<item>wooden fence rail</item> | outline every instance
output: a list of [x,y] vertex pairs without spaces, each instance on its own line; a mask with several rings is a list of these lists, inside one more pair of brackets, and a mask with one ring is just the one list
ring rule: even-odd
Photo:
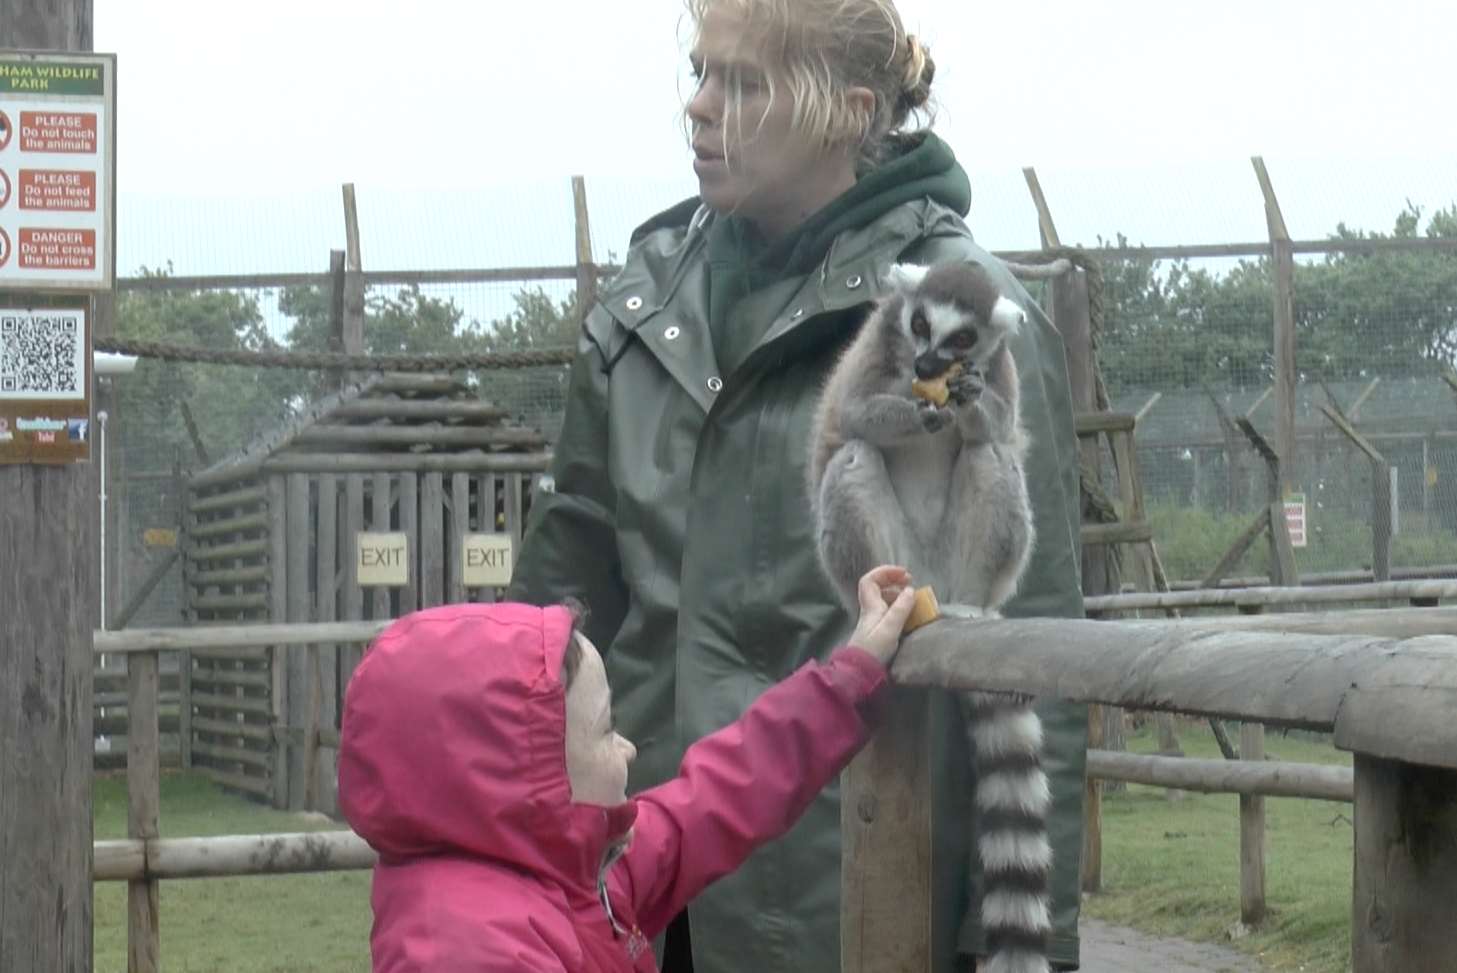
[[[893,669],[899,687],[882,731],[844,774],[844,928],[857,932],[844,943],[843,969],[857,973],[893,968],[887,957],[929,956],[931,834],[929,784],[923,769],[925,692],[974,688],[1149,710],[1165,710],[1333,732],[1338,747],[1356,752],[1353,770],[1259,761],[1194,761],[1092,751],[1088,763],[1094,776],[1249,795],[1295,796],[1354,802],[1356,870],[1353,892],[1353,968],[1356,973],[1438,970],[1457,949],[1457,723],[1449,718],[1457,699],[1457,638],[1438,635],[1399,639],[1349,631],[1390,628],[1394,612],[1353,612],[1327,617],[1290,615],[1187,621],[945,620],[910,635]],[[163,839],[158,834],[159,772],[157,756],[158,653],[184,649],[367,642],[387,621],[96,632],[95,651],[129,654],[129,838],[96,844],[95,878],[129,882],[129,951],[132,971],[156,971],[160,949],[158,882],[164,878],[366,868],[374,857],[351,832]],[[1324,636],[1288,629],[1330,623],[1332,618],[1349,630]],[[1450,609],[1422,609],[1420,618],[1440,617],[1451,626]],[[1431,627],[1406,611],[1406,628]]]
[[[1239,629],[1222,630],[1184,621],[1112,622],[1044,619],[979,621],[948,619],[911,634],[893,666],[899,689],[883,729],[847,771],[842,793],[844,910],[843,970],[860,973],[892,968],[895,955],[924,955],[933,936],[929,870],[935,857],[929,815],[895,811],[930,807],[929,781],[910,771],[930,741],[923,739],[926,691],[977,689],[1333,732],[1337,747],[1354,752],[1355,873],[1352,896],[1352,956],[1354,973],[1446,970],[1457,953],[1457,722],[1449,718],[1457,703],[1457,638],[1446,636],[1395,639],[1358,635],[1314,635]],[[873,894],[881,885],[896,892],[892,899]]]

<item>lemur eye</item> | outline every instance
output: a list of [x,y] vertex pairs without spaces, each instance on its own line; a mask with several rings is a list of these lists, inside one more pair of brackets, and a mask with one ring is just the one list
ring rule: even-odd
[[913,334],[918,337],[924,339],[928,338],[930,333],[930,326],[923,312],[918,309],[913,313],[911,321],[911,329]]

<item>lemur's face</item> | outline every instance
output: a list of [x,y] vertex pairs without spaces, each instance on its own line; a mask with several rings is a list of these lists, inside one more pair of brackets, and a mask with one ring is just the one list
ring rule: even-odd
[[978,360],[977,352],[982,351],[981,358],[989,357],[987,346],[991,344],[992,334],[974,313],[968,313],[955,305],[921,299],[913,297],[903,306],[903,328],[909,336],[914,353],[915,372],[917,379],[928,380],[940,376],[955,362],[971,363]]
[[978,369],[991,359],[1003,342],[1025,322],[1025,311],[998,293],[984,269],[973,263],[958,263],[925,268],[897,264],[891,271],[891,282],[902,298],[900,327],[912,347],[916,378],[923,380],[935,379],[957,362]]

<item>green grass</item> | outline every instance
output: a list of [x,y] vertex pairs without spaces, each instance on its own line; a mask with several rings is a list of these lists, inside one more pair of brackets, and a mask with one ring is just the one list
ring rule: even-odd
[[[162,968],[172,973],[305,973],[355,973],[369,969],[368,938],[370,923],[368,871],[161,881],[160,887],[160,958]],[[339,829],[342,825],[312,816],[275,811],[224,792],[198,774],[167,774],[162,780],[160,832],[165,838]],[[126,973],[126,884],[118,882],[95,883],[95,927],[94,968],[97,973]],[[96,840],[126,837],[126,801],[124,777],[97,777],[94,790]]]
[[[1188,795],[1170,801],[1162,789],[1129,784],[1127,791],[1105,795],[1103,810],[1103,892],[1084,899],[1084,914],[1153,933],[1228,944],[1254,955],[1271,970],[1340,973],[1349,969],[1349,931],[1353,833],[1349,804],[1278,798],[1266,798],[1266,895],[1270,915],[1260,929],[1230,943],[1228,932],[1239,921],[1239,832],[1237,795]],[[1349,764],[1349,755],[1335,751],[1329,742],[1302,735],[1282,736],[1269,732],[1266,743],[1267,758],[1296,762]],[[1206,723],[1179,722],[1181,748],[1191,757],[1217,757],[1219,753]],[[1130,738],[1129,750],[1152,753],[1157,744],[1148,727]]]
[[[368,970],[368,872],[344,872],[301,875],[162,881],[160,896],[161,959],[164,969],[178,973],[217,971],[244,973],[339,973]],[[1104,803],[1104,892],[1085,899],[1084,914],[1160,934],[1228,943],[1227,931],[1239,920],[1239,852],[1238,799],[1231,795],[1190,795],[1170,802],[1162,789],[1130,785],[1126,791],[1106,795]],[[1267,798],[1267,899],[1271,914],[1264,927],[1232,945],[1255,955],[1272,970],[1340,973],[1348,969],[1352,835],[1349,805],[1336,803]],[[335,829],[340,825],[308,816],[276,811],[225,793],[196,774],[169,774],[163,778],[161,834],[172,837]],[[126,884],[107,881],[96,885],[95,971],[121,973],[126,970]],[[121,777],[97,778],[94,795],[96,839],[124,837],[126,824],[125,783]],[[1270,735],[1265,746],[1269,757],[1297,762],[1349,764],[1349,757],[1310,735]],[[1219,753],[1205,723],[1179,722],[1180,745],[1189,756],[1214,757]],[[1148,728],[1130,736],[1130,750],[1151,753],[1157,746]]]

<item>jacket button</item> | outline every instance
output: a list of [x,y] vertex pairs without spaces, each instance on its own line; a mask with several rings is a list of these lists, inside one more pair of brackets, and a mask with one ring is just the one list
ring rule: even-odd
[[664,338],[667,340],[675,340],[681,333],[679,326],[674,325],[665,329],[664,334]]
[[861,275],[851,275],[846,281],[847,288],[852,289],[858,288],[863,283]]
[[707,379],[707,387],[710,392],[716,393],[721,391],[723,384],[721,379],[717,376],[713,376]]
[[625,303],[626,308],[631,311],[635,311],[641,308],[643,304],[643,301],[641,297],[635,295],[628,298]]

